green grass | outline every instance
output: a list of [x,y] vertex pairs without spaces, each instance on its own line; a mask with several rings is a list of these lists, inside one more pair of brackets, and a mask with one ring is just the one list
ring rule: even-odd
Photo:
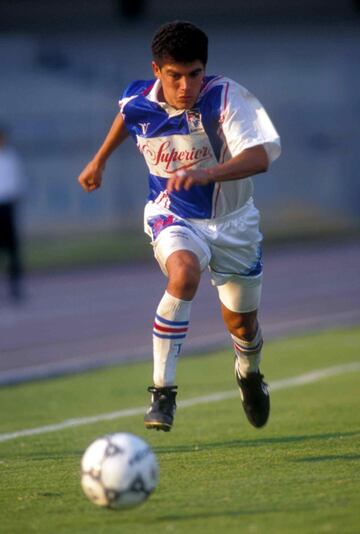
[[[0,443],[0,473],[1,533],[8,533],[154,533],[160,532],[217,534],[222,532],[231,533],[358,533],[360,526],[360,451],[359,372],[353,372],[330,377],[308,385],[273,391],[271,420],[263,430],[256,430],[246,422],[238,398],[179,409],[174,429],[168,434],[145,431],[141,416],[124,418]],[[151,375],[151,363],[141,363],[0,389],[1,418],[0,433],[40,426],[74,417],[80,417],[145,405],[148,400],[144,392]],[[129,511],[113,511],[97,508],[83,496],[79,483],[79,465],[82,453],[89,443],[100,434],[128,430],[146,439],[156,451],[160,465],[160,482],[156,491],[144,505]],[[267,343],[262,368],[269,382],[311,371],[359,360],[360,327],[310,335]],[[179,397],[183,399],[235,389],[231,351],[181,359],[178,369]]]
[[[141,228],[133,229],[120,229],[116,231],[93,229],[81,234],[75,233],[31,237],[24,241],[24,251],[26,271],[31,272],[35,271],[71,269],[86,266],[99,266],[113,264],[127,264],[133,262],[153,260],[153,253],[149,238]],[[293,231],[291,236],[280,235],[270,232],[266,237],[264,247],[265,251],[281,245],[282,249],[289,244],[293,248],[294,243],[309,244],[316,242],[320,239],[323,244],[328,240],[333,244],[335,239],[342,243],[346,240],[354,240],[359,239],[359,232],[354,231],[345,233],[341,231],[337,233],[333,231],[328,234],[321,235],[313,231],[310,235],[300,233],[296,236]],[[5,266],[5,259],[0,257],[0,270]]]
[[25,258],[27,271],[55,270],[93,265],[100,265],[125,263],[148,260],[152,257],[152,249],[149,243],[149,238],[140,230],[136,231],[102,232],[98,230],[83,235],[75,234],[64,236],[39,237],[30,239],[25,242]]

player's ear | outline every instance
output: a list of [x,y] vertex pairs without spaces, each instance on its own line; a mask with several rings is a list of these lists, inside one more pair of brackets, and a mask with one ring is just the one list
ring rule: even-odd
[[156,61],[152,61],[152,69],[155,77],[158,78],[160,77],[161,71],[160,67],[154,62]]

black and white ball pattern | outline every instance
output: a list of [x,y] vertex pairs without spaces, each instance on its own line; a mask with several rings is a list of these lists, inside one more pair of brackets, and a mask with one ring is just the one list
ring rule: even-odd
[[147,499],[157,486],[159,474],[159,469],[156,457],[149,445],[142,439],[132,434],[126,433],[114,433],[98,438],[86,449],[81,462],[81,485],[84,492],[89,499],[97,505],[112,508],[126,508],[138,505]]

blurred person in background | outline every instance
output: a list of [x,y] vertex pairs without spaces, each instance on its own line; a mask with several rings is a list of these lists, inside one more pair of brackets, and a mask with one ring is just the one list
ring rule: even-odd
[[10,299],[17,303],[24,298],[23,285],[23,267],[19,234],[19,224],[18,217],[19,205],[25,191],[25,177],[22,162],[15,148],[11,146],[8,141],[8,137],[7,128],[0,125],[0,251],[1,257],[4,252],[7,256],[7,274]]
[[168,279],[166,290],[157,308],[153,328],[153,356],[154,360],[153,383],[148,389],[152,396],[149,409],[144,418],[146,428],[167,431],[171,429],[175,412],[177,389],[175,382],[176,364],[189,327],[191,305],[204,269],[209,268],[213,285],[217,288],[223,318],[230,335],[235,354],[235,374],[245,414],[252,425],[258,428],[265,425],[269,417],[270,405],[268,389],[259,368],[263,341],[257,317],[262,285],[261,234],[259,230],[259,213],[253,202],[253,187],[251,176],[267,171],[269,166],[280,154],[280,138],[264,108],[251,93],[234,81],[221,75],[205,76],[209,40],[205,33],[191,23],[176,21],[160,27],[152,41],[154,80],[136,80],[128,86],[120,100],[120,111],[97,154],[78,177],[81,185],[88,193],[100,187],[106,162],[111,154],[129,135],[133,137],[149,168],[149,195],[144,214],[145,230],[150,237],[159,266]]

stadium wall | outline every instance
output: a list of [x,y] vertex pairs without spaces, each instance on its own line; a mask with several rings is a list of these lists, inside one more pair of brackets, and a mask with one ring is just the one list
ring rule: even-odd
[[[107,168],[104,188],[93,195],[85,195],[76,182],[76,177],[101,141],[117,111],[117,99],[130,79],[151,77],[148,48],[154,25],[142,23],[91,34],[91,39],[86,32],[59,32],[54,35],[34,32],[8,32],[0,36],[0,121],[10,125],[13,139],[24,159],[29,180],[25,210],[26,230],[32,235],[54,232],[70,232],[91,227],[102,229],[141,227],[142,209],[146,196],[146,167],[130,140],[116,153]],[[211,38],[209,72],[221,72],[239,81],[253,91],[267,108],[282,137],[283,155],[269,173],[255,178],[257,202],[263,213],[263,227],[269,235],[291,235],[358,230],[360,225],[359,199],[360,189],[357,173],[358,127],[355,117],[360,108],[360,73],[357,65],[360,49],[359,31],[356,24],[274,28],[269,26],[233,29],[204,24]]]

